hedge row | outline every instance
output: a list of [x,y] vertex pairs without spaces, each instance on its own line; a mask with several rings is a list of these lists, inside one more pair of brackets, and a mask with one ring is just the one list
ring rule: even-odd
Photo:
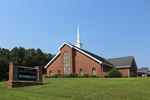
[[[45,76],[45,78],[71,78],[82,77],[80,78],[84,77],[82,78],[94,77],[95,78],[100,76],[92,75],[93,76],[86,74],[85,74],[82,76],[78,76],[77,73],[72,73],[68,75],[62,75],[59,73],[57,74],[56,74],[53,76],[47,77],[49,76]],[[122,77],[122,73],[115,68],[111,69],[109,72],[109,76],[107,75],[103,76],[106,78],[109,78],[107,77],[112,78],[118,78]],[[131,71],[130,77],[136,77],[136,75],[132,72]]]
[[95,75],[91,75],[85,74],[82,76],[78,76],[77,73],[72,73],[68,75],[62,75],[59,73],[57,74],[56,74],[53,76],[47,77],[49,76],[45,76],[45,78],[89,78],[87,77],[91,78],[90,77],[94,78],[99,77]]

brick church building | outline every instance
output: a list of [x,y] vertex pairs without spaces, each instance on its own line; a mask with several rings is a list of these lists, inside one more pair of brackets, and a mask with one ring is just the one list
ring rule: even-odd
[[137,74],[137,67],[134,57],[126,57],[107,59],[103,58],[90,52],[83,49],[82,48],[82,43],[80,43],[79,28],[77,30],[77,41],[76,45],[73,45],[69,43],[65,42],[59,47],[59,52],[45,67],[47,70],[47,76],[52,76],[56,74],[61,73],[61,75],[68,75],[73,72],[76,73],[77,73],[78,76],[82,76],[85,74],[91,75],[95,75],[101,77],[105,77],[103,76],[108,75],[110,70],[115,67],[116,68],[122,73],[123,77],[129,77],[131,72],[135,72],[133,73]]

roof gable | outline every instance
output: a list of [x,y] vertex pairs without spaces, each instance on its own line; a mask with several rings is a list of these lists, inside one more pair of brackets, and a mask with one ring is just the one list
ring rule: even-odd
[[[102,64],[102,61],[100,61],[105,59],[103,58],[102,58],[93,54],[89,52],[79,48],[66,42],[65,42],[58,48],[59,52],[50,62],[49,60],[48,64],[43,68],[46,68],[58,57],[60,53],[60,49],[65,45],[69,46],[69,47],[74,49],[85,55],[99,63]],[[111,63],[111,65],[112,65],[112,64]]]
[[128,56],[130,57],[123,57],[117,58],[107,59],[107,61],[111,63],[115,66],[117,67],[115,68],[127,68],[131,67],[132,61],[133,63],[134,57],[132,56]]
[[137,70],[139,71],[136,72],[141,73],[147,73],[149,71],[148,67],[143,67]]

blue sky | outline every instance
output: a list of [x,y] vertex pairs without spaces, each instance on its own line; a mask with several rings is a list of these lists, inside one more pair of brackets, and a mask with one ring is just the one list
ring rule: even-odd
[[0,0],[0,47],[5,48],[11,49],[17,46],[17,47],[21,46],[27,49],[30,48],[39,48],[48,53],[56,54],[58,51],[58,47],[65,41],[70,43],[75,44],[77,36],[77,23],[79,23],[80,29],[81,42],[83,43],[83,48],[105,58],[109,58],[127,56],[134,56],[137,63],[138,67],[148,66],[150,69],[150,0]]

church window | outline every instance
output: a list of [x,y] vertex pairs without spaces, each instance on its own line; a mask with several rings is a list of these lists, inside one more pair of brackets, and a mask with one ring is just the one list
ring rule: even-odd
[[70,57],[68,52],[65,52],[63,55],[63,67],[64,73],[65,75],[70,74]]
[[81,67],[80,72],[80,76],[83,76],[83,69]]
[[58,70],[58,74],[61,74],[61,70]]
[[50,70],[49,75],[50,76],[52,76],[52,70]]
[[92,75],[96,75],[96,68],[92,68]]

